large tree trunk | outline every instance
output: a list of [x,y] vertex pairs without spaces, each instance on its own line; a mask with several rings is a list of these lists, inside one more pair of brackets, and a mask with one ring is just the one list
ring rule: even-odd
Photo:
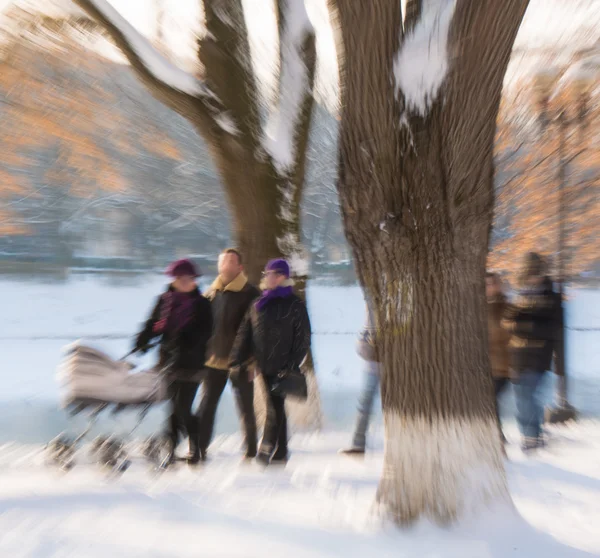
[[[484,282],[488,239],[493,207],[493,140],[502,80],[516,31],[528,3],[524,0],[490,0],[468,1],[412,2],[402,28],[401,3],[396,0],[372,0],[368,3],[337,0],[344,56],[340,57],[342,88],[339,188],[347,236],[354,252],[361,284],[374,304],[382,362],[382,399],[386,439],[383,473],[376,499],[384,513],[399,524],[409,523],[423,515],[444,524],[493,500],[509,501],[495,416],[487,347]],[[443,20],[451,15],[446,74],[441,87],[419,95],[398,77],[399,52],[410,47],[414,86],[427,71],[433,55],[447,56],[435,41],[444,40]]]

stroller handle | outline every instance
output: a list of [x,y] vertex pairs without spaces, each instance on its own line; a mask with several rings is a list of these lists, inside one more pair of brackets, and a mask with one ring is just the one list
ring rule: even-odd
[[135,354],[144,350],[149,350],[157,346],[159,344],[157,343],[152,343],[143,347],[137,348],[137,347],[133,349],[119,359],[121,361],[122,361]]

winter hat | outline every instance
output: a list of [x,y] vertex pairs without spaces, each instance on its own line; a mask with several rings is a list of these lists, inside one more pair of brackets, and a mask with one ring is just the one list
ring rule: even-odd
[[540,277],[544,275],[546,271],[546,267],[544,259],[540,254],[531,251],[524,256],[520,276],[521,282],[533,277]]
[[287,261],[283,259],[273,259],[268,262],[265,268],[265,271],[273,271],[288,278],[290,277],[290,267]]
[[174,278],[184,276],[191,276],[196,278],[201,276],[200,270],[188,259],[181,259],[171,263],[166,270],[165,273],[167,275]]

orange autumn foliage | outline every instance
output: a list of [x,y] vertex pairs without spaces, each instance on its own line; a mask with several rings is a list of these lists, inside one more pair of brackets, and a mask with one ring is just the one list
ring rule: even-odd
[[[530,251],[538,251],[548,256],[552,275],[558,277],[560,185],[560,127],[556,119],[545,128],[535,121],[539,112],[530,90],[525,84],[519,95],[504,99],[498,121],[496,144],[496,186],[495,229],[489,259],[489,267],[506,272],[509,277],[514,277],[523,255]],[[565,275],[567,279],[593,269],[600,261],[600,106],[590,101],[585,119],[578,120],[577,102],[573,100],[573,91],[566,90],[554,98],[549,107],[549,116],[556,116],[561,109],[566,109],[567,124],[565,128],[563,157],[566,164],[564,188],[565,235]]]

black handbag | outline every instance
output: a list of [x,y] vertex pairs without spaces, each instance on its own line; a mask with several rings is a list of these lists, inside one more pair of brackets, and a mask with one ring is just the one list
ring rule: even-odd
[[286,370],[280,372],[271,383],[271,391],[275,394],[283,397],[288,396],[302,400],[306,400],[308,396],[308,389],[305,375],[300,370]]

